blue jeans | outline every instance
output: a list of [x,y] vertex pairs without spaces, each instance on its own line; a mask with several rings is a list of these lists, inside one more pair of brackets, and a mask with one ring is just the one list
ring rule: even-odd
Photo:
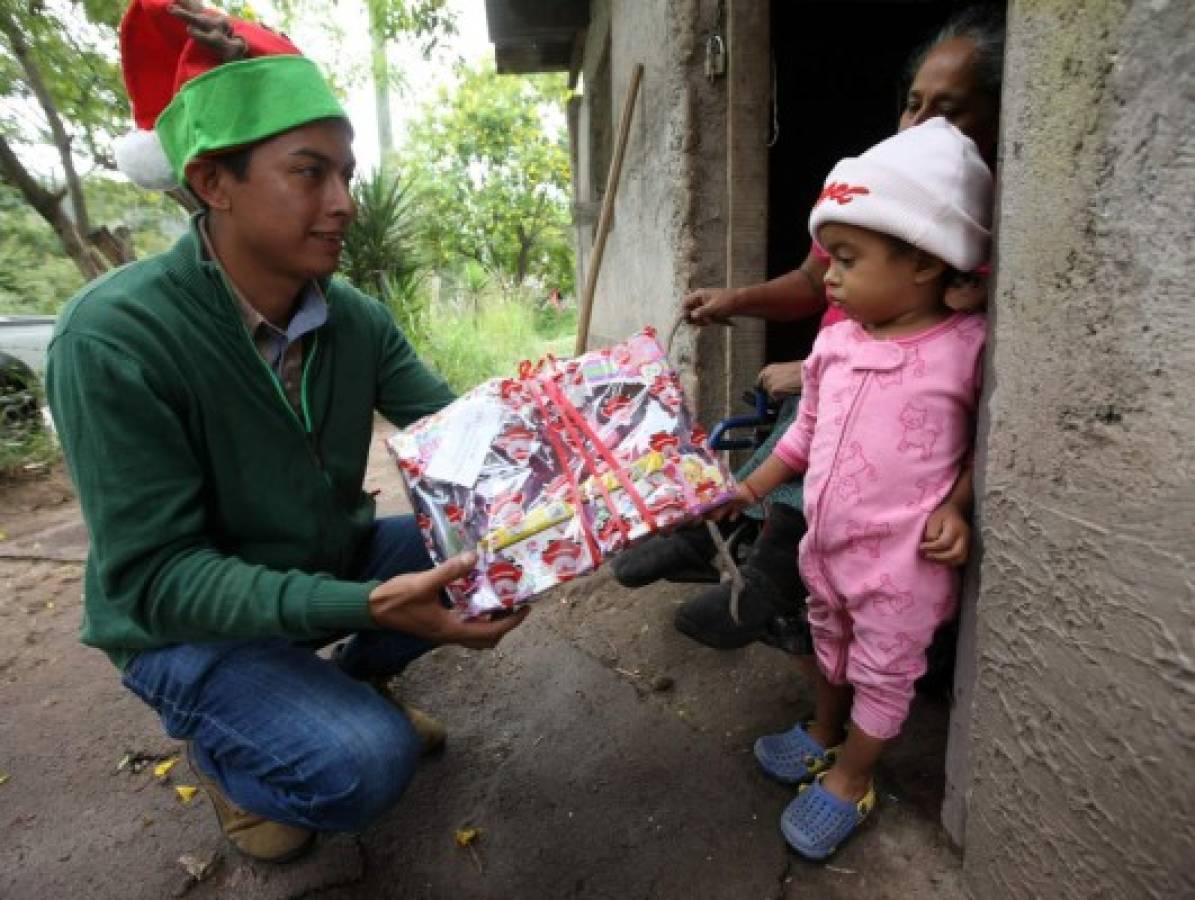
[[[196,763],[217,782],[233,803],[278,823],[318,830],[357,831],[374,821],[398,800],[412,777],[420,755],[420,741],[403,713],[361,679],[396,674],[433,645],[402,633],[377,631],[353,635],[331,662],[317,655],[315,646],[277,638],[177,645],[138,653],[124,671],[123,683],[158,713],[169,736],[190,741]],[[430,568],[432,564],[412,515],[377,520],[357,575],[362,582]]]

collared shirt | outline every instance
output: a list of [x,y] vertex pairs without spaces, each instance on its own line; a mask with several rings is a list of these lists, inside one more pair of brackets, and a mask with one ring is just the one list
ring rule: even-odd
[[211,243],[207,227],[206,217],[201,217],[199,230],[206,254],[218,267],[230,292],[237,300],[242,320],[257,350],[279,380],[287,399],[298,416],[302,419],[302,390],[303,338],[326,323],[328,312],[327,301],[318,283],[313,280],[308,283],[285,330],[279,328],[270,323],[249,303],[223,269]]

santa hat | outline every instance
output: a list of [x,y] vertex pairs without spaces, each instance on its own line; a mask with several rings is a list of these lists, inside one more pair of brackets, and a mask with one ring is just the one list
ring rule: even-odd
[[830,221],[865,228],[898,238],[935,256],[962,272],[970,272],[988,259],[994,179],[972,140],[941,116],[887,138],[858,157],[842,159],[831,172],[808,220],[810,232],[816,240],[818,228]]
[[228,17],[233,36],[244,41],[247,51],[245,60],[224,63],[213,50],[189,37],[186,23],[168,12],[174,0],[134,0],[121,22],[120,35],[122,67],[137,129],[119,139],[115,147],[118,168],[134,182],[146,188],[165,189],[182,184],[185,164],[198,156],[247,145],[322,118],[348,118],[318,69],[290,40],[256,24]]

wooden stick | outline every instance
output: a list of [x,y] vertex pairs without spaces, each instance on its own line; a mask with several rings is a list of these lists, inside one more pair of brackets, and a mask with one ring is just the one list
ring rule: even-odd
[[586,351],[593,301],[606,243],[611,224],[615,200],[639,86],[645,67],[640,63],[634,66],[622,111],[617,147],[608,175],[599,220],[597,235],[591,255],[580,305],[576,349],[576,355]]

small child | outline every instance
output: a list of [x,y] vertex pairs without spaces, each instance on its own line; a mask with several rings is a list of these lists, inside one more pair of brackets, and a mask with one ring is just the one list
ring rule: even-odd
[[769,761],[782,759],[786,781],[804,784],[780,819],[787,843],[807,858],[824,859],[868,816],[876,800],[871,776],[883,748],[902,728],[934,629],[955,614],[958,570],[932,559],[927,547],[945,519],[964,515],[948,504],[931,519],[969,463],[985,333],[983,315],[951,311],[944,299],[955,273],[969,273],[987,259],[992,195],[992,176],[972,141],[941,117],[885,140],[857,158],[843,159],[832,171],[810,217],[810,232],[833,258],[825,279],[829,298],[849,319],[822,331],[804,368],[804,389],[798,415],[769,458],[743,482],[720,516],[740,512],[798,473],[805,473],[805,514],[810,526],[798,552],[817,662],[815,720],[757,741],[756,754],[768,773],[781,778]]

